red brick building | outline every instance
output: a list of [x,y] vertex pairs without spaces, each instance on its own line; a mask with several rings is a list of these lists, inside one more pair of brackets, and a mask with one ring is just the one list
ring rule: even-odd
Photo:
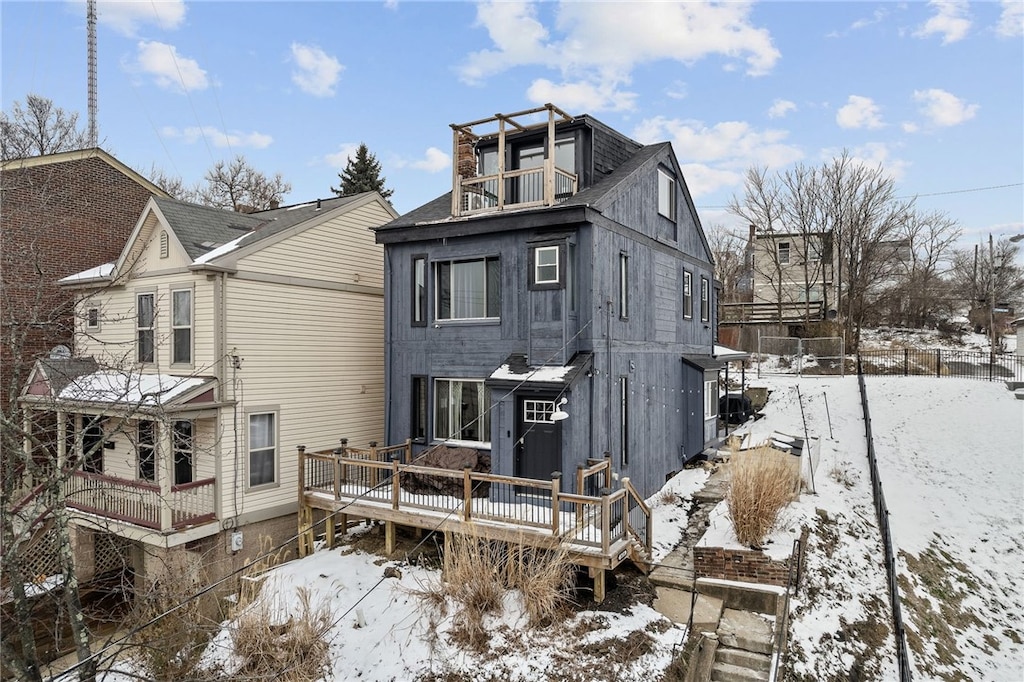
[[34,361],[59,345],[71,347],[73,335],[73,294],[56,285],[61,278],[117,259],[145,204],[151,195],[168,196],[165,192],[103,150],[94,148],[4,162],[0,169],[0,385],[2,406],[10,406]]

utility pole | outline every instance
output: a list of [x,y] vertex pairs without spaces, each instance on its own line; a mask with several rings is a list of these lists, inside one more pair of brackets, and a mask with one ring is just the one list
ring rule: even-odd
[[989,239],[990,264],[989,273],[989,320],[990,342],[990,351],[992,355],[996,352],[996,333],[994,323],[995,291],[995,265],[994,256],[993,237],[990,232]]

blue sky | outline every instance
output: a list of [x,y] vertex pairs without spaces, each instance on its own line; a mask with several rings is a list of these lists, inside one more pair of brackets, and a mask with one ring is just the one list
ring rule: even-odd
[[[642,142],[672,141],[705,227],[739,224],[721,208],[742,189],[742,175],[754,163],[778,171],[794,163],[819,164],[844,150],[893,174],[901,196],[917,195],[920,209],[945,211],[961,224],[965,244],[1024,231],[1024,10],[1023,2],[767,2],[759,3],[461,2],[100,2],[98,6],[98,118],[101,146],[140,172],[155,166],[192,184],[215,162],[241,154],[265,174],[281,173],[293,186],[287,204],[328,196],[349,153],[362,140],[380,160],[398,212],[406,212],[450,189],[451,125],[552,102],[572,114],[587,113]],[[32,92],[87,117],[85,1],[17,2],[1,0],[3,110]]]

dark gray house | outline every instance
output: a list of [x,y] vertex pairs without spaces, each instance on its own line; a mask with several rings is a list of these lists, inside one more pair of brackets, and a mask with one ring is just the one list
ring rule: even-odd
[[716,436],[718,362],[712,357],[716,311],[712,256],[671,144],[641,145],[586,115],[573,117],[551,105],[453,126],[453,190],[377,229],[375,238],[385,246],[386,430],[389,444],[411,437],[419,450],[441,442],[490,451],[492,473],[546,479],[556,470],[564,473],[562,490],[574,491],[577,466],[610,455],[615,474],[628,477],[642,494],[649,495]]

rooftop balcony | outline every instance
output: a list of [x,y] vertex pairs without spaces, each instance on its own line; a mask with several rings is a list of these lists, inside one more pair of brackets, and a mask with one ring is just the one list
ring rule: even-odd
[[[453,174],[452,215],[456,217],[514,209],[555,205],[574,195],[580,189],[577,175],[569,170],[556,166],[556,125],[572,122],[573,118],[553,105],[547,104],[543,107],[510,114],[503,114],[463,124],[452,124],[454,157]],[[541,134],[544,139],[543,156],[537,147],[537,156],[515,162],[518,168],[506,168],[506,163],[515,156],[510,153],[509,138],[520,138],[531,133]],[[482,146],[489,150],[488,161],[497,168],[487,168],[488,172],[480,172],[488,166],[478,152]]]

